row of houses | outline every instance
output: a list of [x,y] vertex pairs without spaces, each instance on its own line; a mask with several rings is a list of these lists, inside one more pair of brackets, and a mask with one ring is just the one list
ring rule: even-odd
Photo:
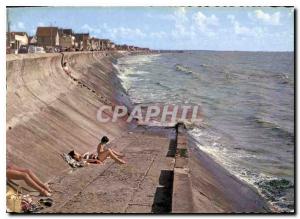
[[128,45],[118,45],[114,43],[108,39],[100,39],[95,37],[91,37],[89,33],[74,33],[71,29],[67,29],[55,27],[37,27],[35,36],[30,36],[25,32],[7,32],[6,41],[7,53],[18,51],[21,46],[26,46],[31,45],[35,46],[42,47],[48,52],[67,51],[94,51],[117,50],[124,50],[128,51],[139,50],[150,50],[147,48],[142,48],[134,46]]

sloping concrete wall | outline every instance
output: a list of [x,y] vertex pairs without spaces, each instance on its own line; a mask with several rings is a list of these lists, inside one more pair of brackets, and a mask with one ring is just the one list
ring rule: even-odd
[[[7,119],[7,160],[11,163],[23,167],[32,169],[43,180],[48,180],[68,167],[68,166],[59,155],[74,149],[80,152],[93,151],[103,135],[107,135],[112,140],[122,135],[127,129],[127,124],[122,121],[115,123],[100,123],[97,119],[97,110],[104,104],[115,104],[119,102],[129,103],[121,88],[120,81],[113,72],[112,61],[121,55],[117,53],[85,52],[87,53],[44,54],[7,55]],[[72,77],[68,76],[62,68],[62,61],[67,61]]]

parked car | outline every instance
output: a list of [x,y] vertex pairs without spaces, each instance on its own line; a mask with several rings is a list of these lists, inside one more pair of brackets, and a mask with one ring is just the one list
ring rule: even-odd
[[54,52],[58,53],[61,52],[61,46],[57,46],[54,48]]
[[60,52],[66,52],[66,48],[65,47],[61,47],[63,48],[60,48]]
[[19,55],[20,54],[28,53],[28,47],[25,45],[21,45],[18,51]]
[[31,44],[28,48],[28,53],[35,53],[35,46],[31,46]]
[[28,51],[28,53],[46,53],[43,47],[29,46]]
[[53,53],[54,51],[54,47],[50,46],[46,46],[45,52],[46,51],[48,53]]
[[36,47],[36,53],[46,53],[43,47]]

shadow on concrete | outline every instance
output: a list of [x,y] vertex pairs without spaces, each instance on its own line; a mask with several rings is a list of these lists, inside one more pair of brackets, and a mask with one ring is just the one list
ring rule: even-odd
[[172,209],[172,194],[173,184],[174,172],[170,170],[162,170],[159,179],[159,185],[156,189],[155,195],[154,197],[154,201],[152,205],[152,213],[170,213]]
[[172,139],[174,138],[170,139],[169,148],[166,156],[169,157],[175,157],[177,145],[176,138]]

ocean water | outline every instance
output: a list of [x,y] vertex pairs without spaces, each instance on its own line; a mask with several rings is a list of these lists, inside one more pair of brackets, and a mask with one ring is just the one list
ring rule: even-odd
[[290,52],[227,52],[205,51],[186,51],[182,53],[167,53],[124,57],[118,60],[119,76],[132,101],[138,104],[143,103],[200,104],[202,108],[204,117],[202,124],[191,128],[188,133],[195,139],[199,148],[207,153],[230,172],[253,186],[268,200],[274,211],[280,212],[285,211],[294,211],[294,86],[294,53]]

